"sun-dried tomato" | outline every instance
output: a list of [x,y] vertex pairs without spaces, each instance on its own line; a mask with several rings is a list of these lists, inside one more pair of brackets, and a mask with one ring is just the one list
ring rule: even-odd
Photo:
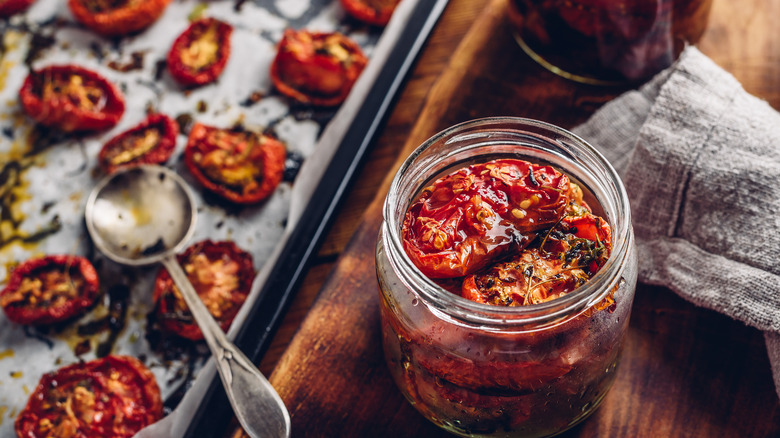
[[178,133],[178,124],[168,116],[161,114],[152,114],[140,124],[116,136],[107,142],[100,151],[98,158],[99,165],[109,174],[120,168],[144,164],[161,164],[167,161],[174,150]]
[[348,13],[355,18],[371,25],[383,26],[387,24],[400,0],[341,0],[341,4]]
[[117,36],[122,36],[141,31],[156,21],[162,14],[171,0],[69,0],[68,5],[75,19],[90,29],[104,36],[112,37]]
[[570,202],[570,186],[568,177],[549,166],[542,166],[515,159],[502,159],[462,168],[424,188],[420,196],[408,209],[402,231],[405,250],[412,261],[424,274],[432,278],[445,278],[460,277],[476,272],[511,250],[520,250],[536,237],[536,232],[557,222]]
[[367,59],[359,45],[349,38],[339,33],[324,33],[287,29],[279,43],[276,56],[271,66],[271,77],[275,86],[281,93],[302,103],[320,106],[335,106],[343,102],[367,63]]
[[13,15],[25,10],[35,2],[35,0],[0,0],[0,18],[7,18]]
[[163,413],[160,391],[154,376],[145,365],[136,358],[125,356],[109,356],[84,363],[76,363],[44,375],[16,420],[15,427],[18,436],[31,438],[58,437],[96,437],[129,438],[142,428],[159,420]]
[[[192,245],[176,258],[204,304],[223,331],[227,331],[236,315],[249,294],[255,275],[252,256],[230,241],[214,242],[206,240]],[[194,320],[180,292],[173,282],[167,270],[161,269],[155,282],[154,297],[158,321],[162,329],[192,340],[203,340],[203,334]]]
[[233,29],[231,25],[213,18],[203,18],[192,23],[174,42],[168,54],[167,64],[172,77],[183,86],[199,86],[215,81],[223,71],[230,56],[231,49],[230,38]]
[[123,95],[112,83],[94,71],[75,65],[55,65],[31,72],[22,85],[19,94],[21,104],[25,112],[40,124],[67,132],[99,131],[109,129],[118,123],[124,112],[125,107]]
[[192,175],[208,190],[231,202],[242,204],[251,204],[259,202],[271,195],[283,178],[286,150],[283,144],[270,136],[243,130],[221,129],[196,123],[191,130],[185,152],[185,163]]
[[92,264],[86,258],[70,255],[51,255],[43,257],[31,259],[19,265],[11,272],[7,285],[0,293],[0,302],[9,320],[20,324],[35,325],[50,324],[67,320],[85,313],[95,302],[99,295],[99,281],[97,273]]
[[607,222],[599,217],[587,213],[576,217],[565,217],[545,233],[540,233],[538,240],[507,261],[495,264],[483,271],[466,277],[462,286],[462,297],[476,302],[506,306],[518,306],[536,304],[558,298],[585,284],[604,264],[609,256],[611,245],[611,230]]

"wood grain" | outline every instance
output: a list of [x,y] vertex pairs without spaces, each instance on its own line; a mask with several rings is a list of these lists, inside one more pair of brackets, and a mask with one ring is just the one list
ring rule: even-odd
[[[373,256],[384,194],[400,160],[431,134],[458,122],[491,115],[512,115],[541,119],[566,127],[573,127],[624,90],[576,84],[557,77],[528,59],[512,39],[504,18],[505,0],[484,3],[467,0],[451,0],[411,77],[384,131],[320,254],[320,261],[312,270],[261,366],[285,401],[292,415],[293,436],[354,437],[449,437],[420,416],[397,391],[385,367],[379,335],[378,302]],[[757,437],[780,436],[780,411],[761,334],[720,314],[697,308],[665,289],[639,285],[628,336],[616,383],[601,407],[591,418],[563,436],[678,436],[693,437],[726,436]],[[698,47],[742,82],[745,89],[780,109],[780,37],[773,17],[780,17],[780,0],[714,1],[708,29]]]

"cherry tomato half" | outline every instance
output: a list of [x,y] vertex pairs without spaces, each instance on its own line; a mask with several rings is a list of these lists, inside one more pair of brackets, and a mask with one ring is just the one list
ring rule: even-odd
[[460,277],[476,272],[510,251],[522,249],[536,236],[536,232],[557,222],[570,202],[570,186],[568,177],[549,166],[541,166],[517,159],[500,159],[463,168],[439,179],[423,190],[418,200],[412,204],[406,214],[402,231],[404,246],[407,254],[415,265],[429,278],[447,278]]
[[0,302],[9,320],[20,324],[39,325],[60,322],[82,314],[93,305],[99,294],[99,282],[97,273],[91,263],[86,258],[70,255],[50,255],[45,257],[31,259],[19,265],[11,272],[7,285],[0,293]]
[[519,306],[535,304],[555,299],[572,291],[587,282],[606,262],[611,248],[611,229],[605,220],[588,213],[578,217],[565,217],[545,233],[540,233],[538,246],[534,243],[508,261],[496,264],[484,271],[466,277],[462,286],[462,297],[477,302],[505,306]]
[[140,31],[148,27],[160,17],[170,2],[170,0],[69,0],[68,5],[75,19],[90,29],[104,36],[122,36]]
[[298,31],[287,29],[279,43],[276,56],[271,66],[271,77],[275,86],[281,93],[302,103],[323,106],[333,106],[341,104],[349,93],[353,85],[367,64],[367,59],[359,45],[347,37],[339,33],[312,33],[304,30]]
[[196,123],[191,130],[185,152],[185,162],[190,172],[206,189],[232,202],[242,204],[250,204],[259,202],[271,195],[283,178],[286,150],[283,144],[272,137],[248,131],[221,129]]
[[7,18],[13,15],[25,10],[35,2],[35,0],[0,0],[0,17]]
[[67,132],[107,130],[117,124],[123,115],[125,107],[123,95],[113,84],[95,72],[76,65],[58,65],[31,72],[25,80],[19,93],[21,104],[26,113],[40,124]]
[[129,438],[142,428],[159,420],[163,413],[160,391],[153,374],[136,358],[125,356],[109,356],[89,362],[74,364],[44,375],[22,411],[16,419],[15,428],[19,437],[39,438],[50,437],[102,437]]
[[203,18],[192,23],[174,42],[169,52],[167,61],[169,70],[174,79],[182,85],[187,86],[199,86],[215,81],[225,68],[231,52],[230,39],[233,28],[228,24],[213,18]]
[[120,168],[143,164],[160,164],[167,161],[174,150],[178,133],[178,124],[168,116],[161,114],[153,114],[140,124],[116,136],[107,142],[100,151],[98,158],[99,165],[109,174]]
[[[255,275],[252,256],[239,248],[232,242],[224,241],[216,243],[206,239],[191,246],[178,256],[178,260],[199,296],[223,331],[227,331],[236,315],[249,294]],[[158,321],[162,329],[192,340],[203,340],[203,335],[194,320],[180,292],[173,282],[167,270],[161,269],[156,279],[154,293],[154,298],[157,308]]]
[[341,4],[348,13],[355,18],[371,25],[383,26],[387,24],[400,0],[341,0]]

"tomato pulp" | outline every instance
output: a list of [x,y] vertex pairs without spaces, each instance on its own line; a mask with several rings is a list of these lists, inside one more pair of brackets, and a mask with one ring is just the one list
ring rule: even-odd
[[[247,253],[230,241],[214,242],[206,239],[191,246],[178,256],[178,261],[201,299],[224,332],[228,330],[233,320],[249,294],[255,273],[251,254]],[[191,340],[203,340],[203,334],[193,318],[180,292],[173,282],[167,270],[161,269],[155,282],[154,299],[156,304],[158,321],[162,329]]]
[[339,33],[329,33],[288,30],[284,34],[278,46],[277,53],[271,67],[271,78],[277,90],[301,103],[322,106],[335,106],[341,104],[347,96],[367,63],[367,59],[359,45],[349,38]]
[[67,132],[81,132],[107,130],[117,124],[125,110],[124,98],[119,89],[98,73],[76,65],[55,65],[31,72],[25,80],[19,93],[20,101],[25,112],[40,124]]
[[193,22],[174,42],[167,57],[169,72],[176,81],[185,86],[199,86],[215,81],[225,68],[231,52],[230,38],[233,29],[231,25],[213,18],[204,18]]
[[116,136],[107,142],[100,151],[98,158],[99,165],[108,173],[112,173],[118,169],[143,164],[161,164],[167,161],[173,152],[176,144],[176,138],[179,132],[177,123],[168,116],[161,114],[153,114],[140,124]]
[[102,437],[129,438],[142,428],[159,420],[163,413],[160,391],[154,376],[138,359],[126,356],[109,356],[84,363],[77,363],[44,375],[23,410],[16,419],[15,428],[18,436],[34,438],[55,437]]
[[111,37],[122,36],[138,32],[148,27],[160,17],[170,2],[169,0],[69,0],[68,5],[75,19],[88,28],[104,36]]
[[206,189],[227,200],[239,204],[252,204],[260,202],[272,194],[283,178],[286,150],[283,144],[271,136],[238,129],[222,129],[199,124],[193,125],[185,151],[185,162],[189,171]]
[[43,257],[31,259],[19,265],[12,271],[7,285],[0,293],[0,303],[9,319],[19,324],[36,325],[50,324],[67,320],[85,313],[95,302],[99,295],[99,282],[96,270],[88,260],[82,257],[70,255],[51,255]]

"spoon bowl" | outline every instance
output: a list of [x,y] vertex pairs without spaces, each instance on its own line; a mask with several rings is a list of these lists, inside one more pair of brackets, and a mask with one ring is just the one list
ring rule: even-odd
[[197,215],[193,194],[183,179],[170,169],[154,165],[145,165],[119,171],[101,180],[88,197],[85,213],[85,218],[88,231],[98,249],[115,262],[135,266],[161,263],[167,269],[204,336],[236,417],[246,432],[252,437],[290,437],[290,417],[284,403],[271,385],[257,368],[226,336],[205,306],[175,257],[193,234]]
[[197,212],[192,192],[180,176],[170,169],[159,166],[139,166],[116,173],[100,181],[88,198],[85,215],[87,228],[96,246],[108,257],[118,263],[135,266],[152,264],[161,261],[166,255],[180,251],[194,232]]

